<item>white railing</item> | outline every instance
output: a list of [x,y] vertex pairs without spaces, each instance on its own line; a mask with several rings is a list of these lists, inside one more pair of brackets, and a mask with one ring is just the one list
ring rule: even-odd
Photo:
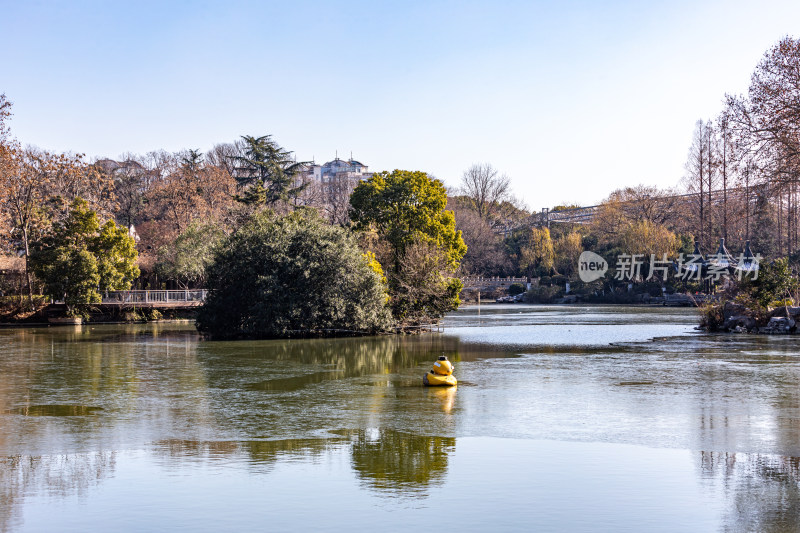
[[165,304],[176,303],[201,303],[205,300],[208,290],[130,290],[128,291],[109,291],[102,296],[102,303],[107,304],[156,304],[161,303]]
[[475,285],[495,285],[519,283],[526,283],[528,280],[524,277],[479,277],[467,276],[461,278],[464,286]]

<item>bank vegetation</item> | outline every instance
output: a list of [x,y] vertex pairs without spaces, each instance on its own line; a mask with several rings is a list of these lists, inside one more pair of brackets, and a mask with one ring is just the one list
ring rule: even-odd
[[[381,271],[392,325],[377,320],[362,329],[412,327],[436,320],[462,300],[476,298],[475,289],[463,290],[462,279],[512,277],[525,280],[510,289],[532,302],[566,301],[647,302],[672,294],[731,293],[731,286],[678,276],[653,277],[647,269],[652,258],[677,264],[696,249],[706,258],[721,250],[735,258],[744,252],[746,241],[766,266],[785,258],[787,276],[797,276],[800,214],[800,41],[787,36],[768,50],[754,70],[746,95],[723,95],[718,113],[697,121],[687,155],[685,175],[670,188],[634,184],[612,192],[584,218],[566,215],[584,212],[574,204],[551,206],[546,213],[532,212],[512,194],[511,179],[489,163],[475,163],[464,170],[459,187],[446,191],[442,182],[420,171],[379,172],[366,181],[343,180],[324,182],[308,179],[308,165],[269,135],[246,135],[203,152],[191,149],[171,153],[163,150],[91,160],[78,153],[56,153],[20,143],[10,132],[12,102],[0,95],[0,247],[0,290],[15,312],[28,312],[49,300],[68,298],[64,289],[48,279],[48,271],[66,271],[64,257],[83,258],[86,291],[79,301],[90,304],[98,291],[115,288],[212,288],[223,257],[233,260],[231,248],[244,230],[268,222],[284,228],[303,223],[316,236],[337,234],[348,243],[355,242],[365,260]],[[77,208],[93,213],[100,225],[112,223],[134,241],[134,269],[120,265],[121,275],[106,277],[100,272],[109,259],[85,238],[85,254],[76,247],[68,251],[58,241],[68,242],[64,229]],[[604,278],[587,284],[579,279],[578,256],[589,249],[607,260],[610,270]],[[625,278],[617,261],[622,254],[642,256],[643,270]],[[318,286],[292,286],[292,290],[310,301],[320,298]],[[510,287],[499,285],[483,297],[507,295]],[[322,329],[336,329],[328,319],[319,322]],[[778,300],[797,299],[792,291]]]

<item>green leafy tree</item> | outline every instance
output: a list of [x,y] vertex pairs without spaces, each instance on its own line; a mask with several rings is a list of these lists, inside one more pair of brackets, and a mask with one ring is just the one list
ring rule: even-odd
[[756,279],[747,276],[743,277],[740,290],[751,297],[760,305],[765,308],[775,301],[781,301],[792,297],[798,286],[798,280],[791,270],[788,258],[782,258],[769,263],[762,263]]
[[358,185],[352,194],[350,216],[358,229],[372,228],[388,246],[382,263],[391,265],[388,274],[392,312],[397,319],[409,324],[429,318],[438,318],[448,311],[458,307],[461,282],[454,275],[467,249],[460,231],[456,230],[453,212],[445,209],[448,200],[443,183],[422,172],[396,170],[374,174],[369,180]]
[[101,291],[129,289],[133,280],[140,274],[136,264],[137,254],[134,240],[126,231],[110,220],[101,226],[97,213],[90,209],[86,201],[79,198],[72,203],[70,212],[62,222],[57,222],[46,236],[34,243],[30,260],[35,274],[44,282],[46,293],[55,299],[63,299],[70,313],[74,312],[76,307],[101,301]]
[[272,140],[270,134],[261,137],[241,136],[244,142],[243,155],[230,156],[235,166],[235,177],[239,185],[248,188],[243,195],[238,197],[241,202],[252,205],[265,205],[269,206],[281,201],[287,202],[291,199],[297,197],[305,188],[307,184],[298,184],[298,173],[304,163],[294,161],[291,156],[292,152],[286,150]]
[[173,242],[170,246],[161,247],[158,253],[159,258],[156,267],[157,271],[162,277],[178,281],[182,286],[186,287],[191,283],[204,284],[206,277],[206,272],[213,259],[215,247],[219,244],[224,236],[218,225],[210,223],[204,224],[197,222],[192,222]]
[[269,193],[261,182],[258,182],[246,188],[242,194],[236,196],[236,200],[248,206],[263,206],[267,204]]
[[314,213],[303,210],[280,218],[269,212],[257,213],[220,245],[208,270],[207,286],[211,291],[197,318],[198,329],[214,338],[274,338],[337,332],[377,333],[391,326],[390,314],[386,306],[385,286],[371,259],[361,252],[352,233],[341,227],[328,225]]
[[451,266],[456,267],[467,250],[460,233],[456,230],[453,212],[445,209],[447,202],[446,190],[441,181],[431,178],[424,172],[395,170],[391,173],[385,172],[375,174],[368,180],[358,185],[351,196],[351,218],[359,228],[373,226],[381,236],[387,240],[393,251],[395,269],[408,247],[415,242],[427,242],[443,249]]
[[98,287],[101,292],[112,290],[129,290],[133,281],[139,276],[140,272],[136,263],[138,255],[135,242],[124,227],[118,226],[110,219],[101,226],[98,234],[90,243],[89,251],[96,257],[98,268],[99,280]]

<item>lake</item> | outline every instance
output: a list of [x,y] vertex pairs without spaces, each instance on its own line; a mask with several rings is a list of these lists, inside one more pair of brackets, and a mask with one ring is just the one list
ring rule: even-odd
[[[791,531],[800,529],[800,352],[795,338],[698,333],[696,311],[685,309],[566,306],[494,305],[466,308],[447,316],[442,333],[348,339],[214,342],[201,340],[191,324],[167,323],[0,329],[0,531],[49,531],[396,530],[439,528],[463,530],[616,531]],[[452,389],[423,388],[422,377],[441,353],[453,360],[460,385]]]

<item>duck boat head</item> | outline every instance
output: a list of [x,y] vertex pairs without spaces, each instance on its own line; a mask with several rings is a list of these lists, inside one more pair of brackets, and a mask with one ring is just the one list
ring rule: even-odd
[[447,357],[442,354],[434,364],[432,369],[423,377],[423,383],[427,386],[453,386],[457,384],[457,380],[453,375],[454,367]]

